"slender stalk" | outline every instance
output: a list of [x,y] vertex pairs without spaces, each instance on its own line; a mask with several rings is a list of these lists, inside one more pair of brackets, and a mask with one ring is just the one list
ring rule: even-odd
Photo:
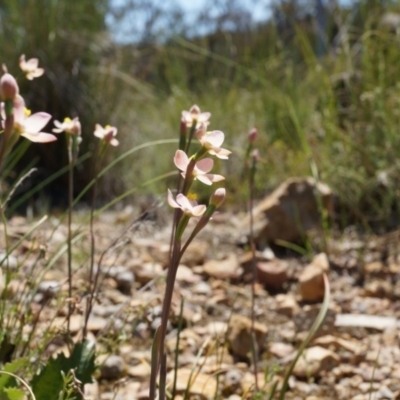
[[[158,342],[157,360],[156,364],[157,366],[156,371],[159,371],[161,361],[164,356],[165,340],[171,305],[176,275],[179,264],[180,258],[181,241],[175,238],[173,245],[173,248],[171,260],[167,275],[161,318],[161,324],[159,328],[159,334],[156,339]],[[156,382],[157,373],[151,375],[150,390],[149,396],[150,400],[155,400]]]
[[256,157],[252,157],[252,163],[249,176],[249,203],[250,225],[250,231],[249,240],[252,257],[251,261],[252,271],[251,296],[251,325],[252,347],[252,351],[253,365],[255,381],[255,389],[257,394],[259,390],[258,377],[258,348],[255,333],[255,308],[256,298],[255,287],[257,280],[257,273],[255,249],[254,234],[254,219],[253,215],[254,199],[254,181],[256,170],[256,165],[257,161]]
[[89,279],[89,296],[87,299],[85,314],[85,318],[83,330],[83,337],[85,338],[87,334],[87,326],[90,315],[92,309],[94,297],[98,280],[93,281],[94,273],[95,244],[94,223],[94,213],[97,195],[98,171],[98,166],[100,165],[100,161],[104,152],[100,153],[99,160],[97,157],[94,166],[94,174],[95,174],[92,192],[89,227],[90,231],[90,256]]
[[180,335],[182,330],[183,318],[184,302],[184,298],[182,298],[181,301],[179,318],[177,331],[177,338],[175,350],[175,359],[174,374],[174,378],[172,388],[172,394],[171,398],[174,399],[176,396],[176,387],[177,383],[178,367],[179,351],[180,339]]
[[73,197],[73,188],[74,184],[73,179],[74,165],[73,142],[74,138],[70,135],[66,135],[67,139],[68,153],[69,162],[68,187],[68,220],[67,224],[68,228],[68,235],[67,242],[68,246],[67,250],[68,266],[68,295],[69,299],[68,304],[67,327],[67,332],[71,331],[70,330],[70,323],[71,315],[73,310],[72,301],[72,219]]

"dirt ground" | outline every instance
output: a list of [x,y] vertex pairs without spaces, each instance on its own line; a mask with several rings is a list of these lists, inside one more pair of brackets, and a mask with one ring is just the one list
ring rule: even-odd
[[[261,398],[265,399],[275,380],[281,385],[283,375],[320,310],[323,293],[319,280],[323,271],[328,275],[331,292],[329,310],[324,322],[293,371],[285,399],[400,399],[400,355],[398,325],[400,309],[400,261],[398,247],[400,232],[392,232],[382,236],[364,235],[351,228],[322,238],[320,234],[314,235],[308,253],[300,256],[296,251],[280,248],[266,249],[256,254],[257,280],[255,285],[254,328],[257,352],[255,369],[252,351],[252,269],[251,254],[246,246],[238,246],[241,234],[238,230],[240,215],[221,212],[204,230],[189,248],[179,267],[167,340],[169,391],[172,387],[175,361],[177,365],[176,398],[204,399],[226,399],[255,398],[256,384]],[[100,269],[101,286],[89,323],[89,339],[96,340],[98,369],[95,382],[85,388],[88,399],[146,399],[150,369],[150,347],[155,328],[159,325],[168,255],[170,228],[167,218],[150,215],[136,223],[134,210],[127,209],[119,213],[103,213],[95,222],[96,246],[95,267]],[[67,282],[65,249],[57,260],[54,256],[65,243],[67,235],[66,226],[57,217],[50,217],[22,242],[13,253],[9,263],[15,262],[10,301],[14,301],[29,286],[33,295],[29,308],[38,311],[37,340],[46,332],[52,332],[44,347],[43,358],[66,349],[59,335],[65,327]],[[81,214],[74,221],[74,294],[76,298],[76,309],[70,321],[75,341],[81,337],[88,276],[89,243],[88,228]],[[31,227],[24,218],[16,217],[9,221],[8,234],[10,243],[16,243]]]

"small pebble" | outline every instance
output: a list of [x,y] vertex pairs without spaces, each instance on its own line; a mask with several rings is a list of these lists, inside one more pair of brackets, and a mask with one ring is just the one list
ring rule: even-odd
[[133,272],[129,271],[130,270],[126,270],[122,272],[121,272],[116,275],[114,279],[116,280],[118,290],[125,294],[130,294],[135,280],[135,276],[134,276]]
[[122,357],[116,355],[112,355],[107,358],[103,364],[100,369],[100,374],[102,379],[110,380],[119,379],[124,375],[125,371],[125,366]]
[[38,293],[42,294],[45,300],[46,299],[51,299],[55,297],[57,295],[61,288],[60,283],[56,281],[53,280],[49,281],[41,281],[38,287]]

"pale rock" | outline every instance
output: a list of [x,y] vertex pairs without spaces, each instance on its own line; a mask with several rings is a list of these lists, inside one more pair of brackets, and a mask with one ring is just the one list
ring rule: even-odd
[[[189,267],[192,267],[198,265],[203,264],[207,255],[209,252],[209,245],[206,241],[197,240],[189,245],[182,257],[180,261],[183,264]],[[168,267],[170,261],[169,257],[170,253],[170,245],[156,242],[153,242],[149,249],[148,248],[150,254],[154,261],[160,263],[164,269]]]
[[[200,399],[205,400],[214,399],[217,387],[217,383],[215,377],[212,375],[208,375],[195,371],[194,374],[192,369],[181,368],[177,370],[177,381],[176,390],[177,394],[184,394],[189,386],[188,394],[190,398],[197,396]],[[175,373],[174,369],[167,374],[167,385],[172,385],[174,379]]]
[[[321,182],[317,182],[311,177],[305,178],[290,178],[282,184],[255,207],[253,211],[254,227],[254,237],[258,248],[264,248],[270,242],[274,242],[279,240],[289,242],[298,242],[304,240],[304,234],[310,230],[321,230],[322,226],[321,211],[325,211],[330,216],[333,212],[333,195],[331,189],[325,184]],[[247,216],[242,223],[242,230],[248,233],[249,219]],[[320,210],[320,205],[324,209]]]
[[134,378],[145,379],[149,377],[151,372],[151,369],[150,364],[146,363],[141,363],[134,366],[129,366],[127,370],[128,375],[133,377]]
[[380,280],[373,280],[365,284],[365,295],[370,297],[385,298],[391,298],[393,293],[393,287],[392,283],[384,280],[378,279]]
[[268,348],[269,353],[279,358],[283,358],[287,357],[294,352],[294,349],[292,345],[280,342],[273,342],[269,343]]
[[135,266],[134,270],[134,274],[137,281],[138,282],[142,284],[146,284],[159,276],[162,276],[163,270],[163,269],[160,263],[157,263],[149,262],[147,263],[143,263],[143,264],[139,266]]
[[328,348],[332,350],[338,351],[342,349],[346,350],[354,354],[358,354],[362,352],[362,347],[357,341],[353,340],[346,340],[339,337],[336,337],[332,335],[327,335],[316,338],[313,342],[313,345],[317,345],[323,347]]
[[225,397],[231,394],[238,393],[242,392],[241,391],[241,383],[243,378],[243,374],[240,370],[234,369],[230,369],[232,370],[227,371],[224,378],[223,384],[222,393]]
[[228,328],[228,324],[226,322],[222,321],[212,321],[214,322],[210,322],[207,326],[207,332],[214,338],[219,337],[223,337],[226,333]]
[[193,273],[192,269],[191,269],[185,265],[179,265],[176,276],[176,281],[179,281],[189,283],[195,283],[199,282],[201,278],[197,275]]
[[16,257],[10,254],[7,255],[7,253],[1,250],[0,255],[0,266],[5,272],[8,268],[11,271],[17,270],[19,265],[18,260]]
[[192,287],[192,292],[195,294],[199,295],[208,296],[212,294],[212,290],[210,285],[209,283],[204,281],[200,281]]
[[331,370],[339,364],[340,360],[339,356],[335,353],[322,347],[318,346],[314,346],[305,350],[299,359],[296,364],[293,372],[295,376],[302,378],[313,377],[319,377],[322,372]]
[[235,254],[231,253],[225,259],[221,260],[210,260],[205,263],[203,267],[204,269],[204,273],[209,276],[214,278],[223,280],[228,279],[237,279],[242,274],[242,269],[240,268],[238,260]]
[[265,262],[257,262],[256,266],[257,268],[257,280],[262,284],[268,289],[275,290],[280,290],[287,281],[288,280],[287,267],[287,263],[274,259],[276,260]]
[[41,294],[43,295],[44,299],[49,299],[53,298],[57,295],[61,288],[61,284],[59,282],[55,281],[43,281],[39,283],[37,291]]
[[[240,357],[247,357],[252,349],[252,321],[248,318],[234,313],[230,319],[227,338],[229,347],[234,355]],[[256,321],[254,322],[254,331],[258,350],[263,348],[268,332],[268,328],[264,325]]]
[[276,296],[276,309],[275,311],[280,314],[284,315],[290,318],[292,317],[299,312],[300,308],[294,296],[293,296],[289,294],[280,294]]
[[322,253],[317,255],[311,263],[307,266],[304,269],[300,275],[299,280],[299,289],[300,295],[303,301],[320,301],[324,298],[325,289],[323,275],[329,271],[329,261],[325,253]]
[[95,381],[95,382],[87,384],[84,385],[84,389],[85,399],[88,400],[97,400],[99,397],[99,386],[97,381]]

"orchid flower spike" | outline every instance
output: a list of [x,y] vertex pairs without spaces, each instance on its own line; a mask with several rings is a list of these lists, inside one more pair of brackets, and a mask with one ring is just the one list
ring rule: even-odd
[[214,155],[221,159],[228,159],[228,157],[231,153],[231,151],[220,147],[224,141],[224,133],[218,130],[210,131],[206,131],[207,126],[201,122],[196,132],[196,137],[200,142],[203,148],[207,150],[209,154]]
[[[41,132],[41,129],[45,127],[51,118],[50,114],[43,112],[39,112],[31,115],[31,111],[26,108],[24,100],[20,95],[17,95],[14,100],[14,132],[24,137],[33,142],[43,143],[52,142],[58,139],[54,135],[47,133]],[[5,110],[4,103],[1,103],[1,110],[2,118],[5,119]],[[4,120],[3,122],[3,128],[4,126]]]
[[103,141],[107,144],[109,144],[113,146],[118,146],[119,142],[115,137],[117,134],[117,128],[109,125],[107,125],[103,128],[100,124],[96,124],[95,127],[94,136],[95,136]]
[[68,134],[74,135],[78,135],[78,137],[81,133],[81,125],[78,117],[74,117],[76,118],[72,119],[66,117],[62,123],[56,120],[54,121],[54,125],[57,127],[52,130],[55,133],[59,133],[64,132]]
[[[204,158],[196,163],[193,170],[192,176],[196,179],[207,185],[211,185],[212,183],[221,181],[225,179],[222,175],[208,173],[213,167],[214,161],[210,158]],[[182,177],[186,178],[186,174],[189,163],[190,165],[190,160],[185,152],[181,150],[177,150],[175,154],[174,161],[175,165],[178,169],[182,171]]]
[[196,124],[196,128],[201,123],[208,125],[210,121],[208,121],[211,116],[211,112],[203,112],[202,114],[200,109],[197,105],[193,105],[190,109],[189,111],[182,111],[182,120],[186,122],[186,126],[190,128],[195,122]]
[[184,214],[190,217],[201,217],[206,210],[206,205],[198,205],[196,201],[189,199],[181,193],[176,196],[176,201],[173,197],[172,193],[168,188],[168,195],[167,199],[170,206],[174,208],[178,208],[182,210]]
[[25,75],[28,80],[32,80],[35,78],[42,76],[44,73],[44,69],[42,68],[38,68],[39,62],[40,61],[36,58],[32,58],[27,61],[25,59],[25,55],[21,55],[19,61],[19,65],[21,69]]

